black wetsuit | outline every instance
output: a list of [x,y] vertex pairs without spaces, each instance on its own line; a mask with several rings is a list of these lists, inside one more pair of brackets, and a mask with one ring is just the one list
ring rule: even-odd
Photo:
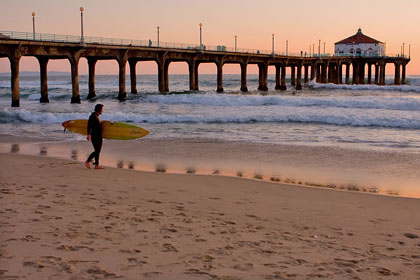
[[93,112],[89,118],[88,122],[87,133],[89,135],[91,135],[91,141],[93,145],[94,149],[94,153],[93,151],[89,156],[86,162],[90,162],[94,157],[95,159],[95,163],[94,163],[97,167],[99,164],[99,155],[101,150],[102,144],[102,126],[101,121],[99,117],[99,113]]

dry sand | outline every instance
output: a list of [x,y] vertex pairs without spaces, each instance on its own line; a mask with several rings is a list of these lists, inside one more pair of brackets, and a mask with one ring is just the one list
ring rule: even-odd
[[303,187],[244,179],[218,176],[160,174],[110,168],[103,170],[88,170],[79,162],[45,157],[3,153],[0,158],[0,279],[263,279],[420,279],[420,200],[416,199]]

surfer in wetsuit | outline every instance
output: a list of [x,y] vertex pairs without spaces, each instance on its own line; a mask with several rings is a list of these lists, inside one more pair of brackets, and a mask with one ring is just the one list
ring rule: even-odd
[[88,122],[87,131],[87,140],[92,142],[94,150],[89,156],[85,163],[86,168],[90,168],[90,163],[94,157],[95,161],[95,169],[104,169],[99,164],[99,157],[102,145],[102,127],[101,120],[99,117],[103,111],[103,104],[97,104],[94,111],[89,118]]

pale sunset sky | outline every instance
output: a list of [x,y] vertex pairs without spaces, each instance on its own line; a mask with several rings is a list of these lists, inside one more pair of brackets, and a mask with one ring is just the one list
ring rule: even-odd
[[[118,0],[0,0],[0,30],[13,31],[32,32],[32,12],[36,13],[36,32],[55,34],[80,35],[80,7],[84,6],[84,36],[149,40],[157,40],[156,27],[160,25],[160,42],[188,43],[199,44],[199,23],[203,23],[203,45],[219,45],[234,46],[234,36],[238,35],[238,48],[271,50],[271,34],[275,33],[275,51],[285,52],[286,39],[289,43],[289,52],[309,51],[309,46],[314,44],[317,51],[318,40],[326,43],[326,53],[333,53],[335,42],[355,34],[360,27],[364,34],[386,43],[387,54],[396,54],[401,52],[401,47],[404,42],[406,55],[411,44],[411,60],[407,68],[407,75],[420,75],[420,0],[354,0],[350,1],[334,0],[212,0]],[[116,61],[100,61],[97,65],[97,74],[118,74],[118,69]],[[157,74],[157,68],[154,62],[137,63],[137,74]],[[38,71],[39,67],[36,58],[26,57],[21,60],[21,71]],[[65,60],[49,61],[48,71],[70,71],[69,63]],[[188,74],[187,64],[179,62],[170,65],[170,74]],[[0,72],[9,72],[10,68],[8,58],[0,58]],[[240,65],[225,65],[224,73],[240,73]],[[216,73],[216,65],[200,66],[200,73]],[[80,74],[86,74],[88,70],[86,60],[82,59],[80,63]],[[387,74],[392,74],[394,70],[392,65],[387,64]],[[257,73],[257,67],[250,66],[248,73]]]

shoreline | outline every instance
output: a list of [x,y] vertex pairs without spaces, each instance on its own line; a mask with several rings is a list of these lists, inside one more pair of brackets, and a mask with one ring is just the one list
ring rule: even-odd
[[48,157],[13,154],[2,154],[0,161],[1,188],[0,201],[3,206],[0,216],[1,227],[0,270],[2,276],[11,278],[15,277],[71,279],[102,278],[151,279],[304,279],[316,277],[327,278],[378,278],[388,276],[414,280],[418,271],[420,225],[416,219],[420,206],[417,199],[321,189],[219,176],[184,175],[143,172],[114,168],[103,170],[88,170],[78,162]]
[[[274,183],[286,183],[319,188],[326,188],[420,198],[420,175],[417,171],[420,166],[419,154],[390,151],[376,151],[348,149],[333,147],[282,145],[208,139],[152,139],[144,138],[137,141],[105,141],[101,155],[101,161],[104,166],[143,171],[179,174],[185,174],[192,173],[206,175],[214,175],[270,181]],[[0,135],[0,153],[16,153],[82,161],[91,151],[91,144],[85,141],[58,142],[54,140],[35,138],[22,138],[11,136]]]

